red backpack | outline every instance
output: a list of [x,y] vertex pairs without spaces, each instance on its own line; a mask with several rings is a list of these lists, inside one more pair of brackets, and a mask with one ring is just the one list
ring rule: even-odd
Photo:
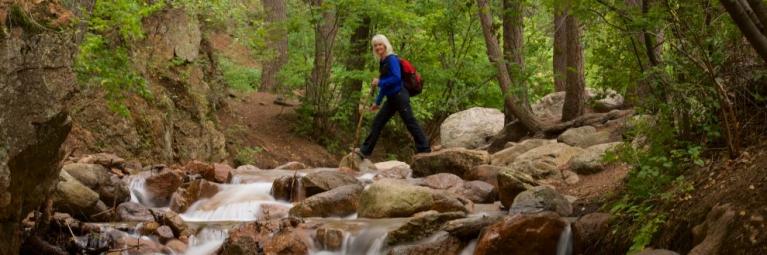
[[415,96],[421,93],[423,89],[423,81],[419,73],[417,72],[415,67],[407,60],[403,58],[399,58],[402,74],[402,80],[405,87],[408,91],[410,96]]

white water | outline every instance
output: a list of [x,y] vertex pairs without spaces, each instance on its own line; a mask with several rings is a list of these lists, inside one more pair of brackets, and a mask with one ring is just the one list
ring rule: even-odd
[[209,222],[232,221],[240,222],[257,220],[262,213],[262,206],[267,205],[271,205],[279,207],[290,208],[292,204],[282,201],[276,201],[270,194],[272,183],[259,182],[259,183],[224,185],[220,185],[221,191],[209,199],[203,199],[196,202],[184,213],[180,215],[186,222]]
[[148,204],[149,202],[149,195],[146,190],[145,185],[146,179],[149,175],[151,171],[145,171],[134,176],[130,176],[129,186],[130,194],[130,202],[138,203],[150,206],[152,206]]
[[461,252],[460,254],[463,255],[470,255],[474,254],[478,240],[479,239],[473,239]]
[[573,247],[571,224],[568,222],[565,228],[562,232],[559,239],[557,247],[557,255],[568,255],[572,254]]
[[214,254],[221,246],[225,240],[227,238],[228,234],[226,229],[204,228],[195,235],[191,236],[189,239],[189,247],[185,254],[188,255],[205,255]]

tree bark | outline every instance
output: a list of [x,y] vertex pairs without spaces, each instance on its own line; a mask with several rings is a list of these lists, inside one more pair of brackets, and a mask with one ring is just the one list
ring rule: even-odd
[[[762,24],[767,26],[767,10],[764,5],[763,0],[748,0],[748,2],[753,10],[755,14]],[[763,30],[762,29],[762,34],[767,33],[767,31]]]
[[583,52],[580,40],[580,33],[579,22],[575,16],[569,15],[566,19],[567,43],[567,72],[566,79],[567,83],[565,100],[562,111],[562,121],[565,122],[576,118],[582,115],[584,111],[585,87],[585,82],[583,62]]
[[525,105],[529,106],[527,89],[527,85],[522,74],[525,68],[524,51],[524,37],[523,33],[524,29],[524,12],[523,1],[519,0],[503,0],[503,40],[504,60],[505,60],[516,91],[516,96],[520,98]]
[[720,1],[735,23],[752,46],[764,61],[767,61],[767,37],[765,37],[749,17],[746,13],[744,9],[737,0],[720,0]]
[[260,91],[274,91],[279,85],[278,75],[283,66],[288,62],[288,31],[286,26],[287,18],[287,0],[262,0],[266,17],[266,21],[268,28],[266,40],[270,53],[270,58],[264,64],[261,77]]
[[333,57],[333,50],[337,33],[339,28],[338,21],[334,8],[323,7],[323,0],[310,0],[312,8],[320,11],[320,19],[315,22],[315,42],[314,65],[311,74],[310,80],[307,84],[306,93],[308,103],[312,106],[315,114],[315,126],[321,128],[327,127],[327,118],[325,111],[329,111],[329,90]]
[[559,6],[555,8],[554,21],[554,42],[553,63],[554,83],[556,92],[565,91],[566,86],[567,64],[567,38],[566,27],[567,7]]
[[502,93],[506,96],[505,104],[515,117],[531,132],[536,133],[542,130],[542,126],[529,109],[523,105],[522,101],[509,91],[512,81],[509,75],[507,67],[502,55],[498,42],[493,33],[492,24],[492,19],[490,13],[490,9],[486,0],[477,0],[478,8],[478,12],[487,48],[487,53],[490,60],[496,67],[497,75]]
[[[365,67],[367,52],[370,48],[369,46],[371,18],[365,15],[361,20],[359,26],[355,29],[350,38],[350,52],[349,57],[345,60],[344,64],[347,70],[356,72],[360,72],[364,71]],[[345,82],[343,92],[343,99],[353,103],[349,105],[353,110],[351,117],[352,124],[359,118],[359,113],[357,110],[357,101],[360,97],[354,96],[360,92],[362,88],[363,80],[358,78],[353,77]]]

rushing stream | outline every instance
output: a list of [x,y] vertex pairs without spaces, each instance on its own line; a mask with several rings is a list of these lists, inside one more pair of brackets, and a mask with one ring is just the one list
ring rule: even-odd
[[[231,184],[220,184],[218,193],[210,198],[198,200],[180,215],[187,224],[198,227],[199,231],[189,238],[189,245],[186,254],[191,255],[201,255],[214,254],[221,247],[228,235],[228,230],[243,222],[255,221],[265,213],[263,208],[271,206],[286,208],[293,207],[290,202],[276,200],[271,194],[272,184],[275,179],[284,176],[302,176],[315,171],[322,171],[328,169],[314,169],[299,172],[282,170],[256,171],[240,171],[234,175]],[[306,223],[316,223],[326,226],[345,230],[344,239],[340,250],[336,251],[325,250],[321,247],[313,247],[312,254],[323,255],[372,254],[381,254],[383,248],[386,235],[389,231],[405,222],[408,218],[370,219],[359,218],[355,214],[342,218],[305,218]],[[168,210],[168,208],[151,204],[144,183],[149,173],[145,172],[132,177],[130,184],[131,201],[161,210]],[[572,247],[570,232],[569,224],[560,238],[557,255],[567,255],[571,253]],[[477,244],[476,239],[468,244],[460,254],[464,255],[472,254]],[[371,184],[374,173],[364,173],[357,178],[363,183]]]

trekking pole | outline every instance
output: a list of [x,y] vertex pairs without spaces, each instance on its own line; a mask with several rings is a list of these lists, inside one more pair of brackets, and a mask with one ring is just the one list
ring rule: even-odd
[[362,101],[360,105],[358,105],[358,114],[359,116],[355,132],[354,140],[352,146],[351,145],[352,150],[356,146],[358,145],[359,141],[360,132],[362,124],[362,121],[364,117],[365,109],[368,105],[368,102],[370,98],[374,96],[375,91],[374,87],[371,86],[371,88],[368,94],[364,96],[363,97],[361,101]]

